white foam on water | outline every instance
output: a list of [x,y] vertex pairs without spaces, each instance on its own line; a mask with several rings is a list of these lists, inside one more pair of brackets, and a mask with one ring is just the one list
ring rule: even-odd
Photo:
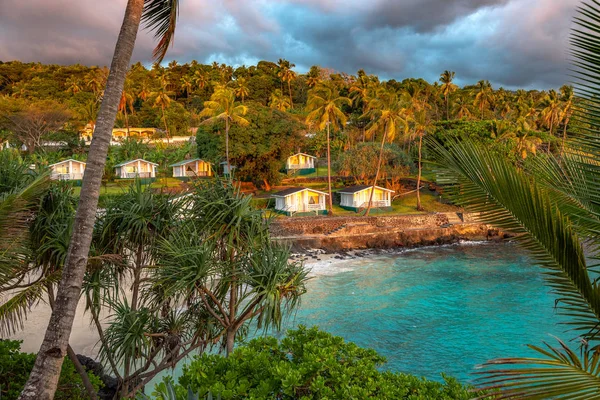
[[[497,243],[490,241],[476,241],[462,240],[456,243],[410,248],[401,248],[382,250],[375,249],[357,250],[350,251],[340,254],[322,254],[323,250],[318,249],[314,250],[309,250],[308,253],[319,257],[318,261],[310,258],[304,260],[304,265],[308,271],[308,277],[329,276],[352,271],[365,266],[366,262],[375,260],[381,258],[407,253],[423,251],[429,251],[441,248],[446,248],[468,246],[483,246]],[[361,257],[356,255],[361,253]],[[341,256],[345,258],[335,258]],[[350,254],[350,258],[346,257]]]

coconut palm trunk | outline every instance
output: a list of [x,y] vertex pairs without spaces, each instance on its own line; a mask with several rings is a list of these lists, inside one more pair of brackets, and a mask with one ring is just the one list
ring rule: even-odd
[[127,136],[129,139],[130,135],[130,129],[128,121],[127,106],[127,104],[124,109],[124,115],[126,127]]
[[167,142],[169,145],[170,141],[170,134],[168,126],[166,119],[165,112],[164,104],[161,104],[162,116],[164,124],[167,137]]
[[[97,400],[97,394],[95,389],[90,380],[87,372],[80,362],[75,352],[69,344],[67,347],[67,354],[74,366],[76,371],[79,375],[85,388],[90,400]],[[47,285],[48,299],[48,303],[52,311],[54,308],[54,302],[55,298],[54,291],[52,285]]]
[[229,117],[228,117],[226,118],[225,119],[225,126],[226,124],[225,131],[225,140],[227,169],[227,172],[230,178],[232,174],[229,155]]
[[64,357],[67,353],[68,344],[79,299],[88,257],[96,215],[102,177],[120,98],[139,27],[145,0],[128,0],[124,18],[117,42],[101,106],[98,115],[96,128],[89,151],[86,170],[83,179],[82,190],[75,217],[72,235],[61,280],[59,284],[54,307],[45,335],[29,378],[20,396],[21,400],[50,400],[54,398]]
[[372,207],[372,203],[375,190],[379,176],[381,165],[382,163],[384,147],[387,134],[388,126],[386,122],[386,127],[383,134],[380,151],[376,172],[371,191],[367,208],[364,216],[369,216],[370,211]]
[[419,133],[418,159],[418,172],[416,194],[417,192],[417,210],[422,211],[420,192],[421,181],[422,171],[422,151],[423,133]]
[[288,80],[288,88],[290,100],[290,104],[291,108],[295,107],[293,105],[292,93],[291,86],[291,82],[292,81]]
[[446,119],[448,122],[449,118],[449,98],[448,94],[445,95],[446,107]]
[[328,213],[330,216],[333,215],[332,200],[332,196],[331,173],[331,164],[330,141],[330,124],[328,121],[327,126],[327,159],[328,181],[328,191],[329,195],[328,202]]

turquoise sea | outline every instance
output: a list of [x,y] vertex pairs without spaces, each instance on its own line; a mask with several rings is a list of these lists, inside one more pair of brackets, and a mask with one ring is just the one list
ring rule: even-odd
[[389,360],[385,368],[440,380],[442,371],[465,382],[471,381],[476,366],[492,358],[512,356],[533,356],[534,352],[524,346],[529,343],[539,345],[544,341],[557,344],[552,335],[568,340],[576,335],[572,332],[565,332],[567,327],[558,323],[563,319],[554,311],[554,297],[543,281],[542,269],[534,265],[516,246],[509,244],[465,244],[418,249],[341,261],[325,268],[317,268],[298,312],[286,324],[289,328],[299,324],[314,325],[362,346],[374,348]]
[[[537,355],[526,344],[541,345],[543,340],[556,345],[553,335],[566,340],[574,339],[575,334],[559,323],[563,319],[554,311],[554,297],[543,281],[542,269],[534,265],[522,251],[512,244],[467,244],[425,248],[370,255],[360,258],[317,263],[298,311],[285,322],[285,328],[292,328],[300,324],[313,325],[365,347],[374,348],[389,361],[383,368],[442,381],[441,373],[456,377],[464,383],[473,380],[477,365],[497,357]],[[176,378],[181,374],[181,365],[167,374]],[[261,332],[250,332],[251,337]]]

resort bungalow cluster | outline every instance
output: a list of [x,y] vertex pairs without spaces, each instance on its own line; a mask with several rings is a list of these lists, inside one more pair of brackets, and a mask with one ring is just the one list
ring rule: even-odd
[[[271,196],[275,201],[275,211],[288,216],[301,215],[321,215],[327,212],[327,193],[315,189],[304,187],[293,187],[276,193]],[[214,176],[213,166],[210,162],[197,158],[180,161],[171,165],[173,178],[185,180],[201,177],[210,177]],[[131,179],[135,178],[152,179],[156,177],[158,164],[142,159],[136,159],[116,164],[115,169],[115,174],[118,179]],[[339,190],[340,200],[339,206],[344,209],[357,212],[367,207],[370,199],[373,187],[369,185],[355,185]],[[73,159],[69,159],[50,165],[52,179],[81,181],[87,163]],[[316,157],[303,153],[297,153],[287,158],[286,165],[287,172],[293,170],[300,173],[315,172]],[[372,199],[372,208],[376,209],[387,210],[391,208],[393,191],[376,185]],[[228,176],[227,162],[221,162],[220,166],[224,174]],[[230,169],[236,169],[231,164]]]
[[[297,215],[317,215],[326,213],[326,197],[328,194],[314,189],[303,187],[285,189],[272,195],[275,200],[275,210],[280,213],[290,216]],[[340,206],[341,208],[357,212],[367,207],[373,187],[365,185],[358,185],[344,188],[338,191],[341,197]],[[372,208],[383,210],[390,210],[393,190],[375,186],[372,202]]]

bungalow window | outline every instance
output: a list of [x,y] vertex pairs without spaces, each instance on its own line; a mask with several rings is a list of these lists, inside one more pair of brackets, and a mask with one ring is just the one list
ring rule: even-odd
[[59,165],[56,167],[57,173],[62,174],[69,174],[69,165],[67,164],[61,164],[63,165]]
[[130,166],[126,166],[125,169],[127,173],[136,173],[137,171],[137,166],[131,165]]
[[309,204],[318,204],[319,202],[319,196],[317,195],[309,195]]

